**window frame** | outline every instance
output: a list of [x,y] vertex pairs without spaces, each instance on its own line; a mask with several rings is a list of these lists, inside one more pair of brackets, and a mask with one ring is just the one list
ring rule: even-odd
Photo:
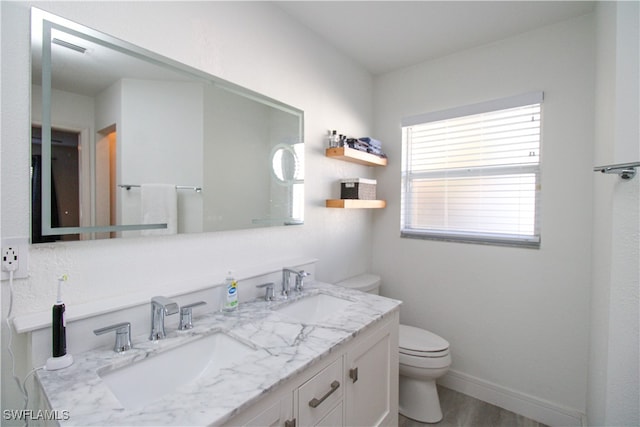
[[[434,112],[406,117],[402,120],[401,210],[400,237],[407,238],[433,240],[531,248],[539,249],[541,245],[541,177],[543,126],[543,103],[544,95],[541,90],[520,95]],[[411,173],[408,169],[411,153],[407,143],[405,132],[412,126],[428,123],[527,106],[540,104],[540,131],[537,163],[499,166],[479,166],[462,169],[441,169]],[[535,182],[533,235],[524,234],[449,230],[443,230],[432,228],[410,228],[409,218],[411,206],[408,201],[412,194],[410,187],[416,178],[441,178],[445,179],[468,178],[475,176],[488,177],[482,173],[492,171],[499,172],[493,176],[503,176],[512,175],[516,176],[533,175]]]

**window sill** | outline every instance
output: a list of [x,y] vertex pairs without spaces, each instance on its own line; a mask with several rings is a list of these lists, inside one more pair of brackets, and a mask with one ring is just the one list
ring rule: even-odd
[[407,238],[440,241],[463,243],[480,244],[486,245],[514,247],[532,249],[540,249],[541,244],[540,237],[526,236],[496,235],[459,233],[452,233],[432,231],[401,230],[401,238]]

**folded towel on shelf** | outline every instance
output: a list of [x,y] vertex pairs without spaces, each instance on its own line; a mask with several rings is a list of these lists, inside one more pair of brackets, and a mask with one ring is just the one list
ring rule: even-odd
[[167,184],[141,184],[141,191],[142,224],[156,224],[167,223],[167,229],[162,229],[142,230],[142,235],[148,236],[153,235],[168,235],[177,233],[177,221],[178,217],[177,200],[177,191],[175,185]]
[[360,140],[359,141],[363,142],[376,149],[381,150],[382,143],[378,140],[368,137],[362,137],[358,139]]
[[[382,151],[381,146],[381,142],[377,140],[367,137],[357,139],[353,138],[348,138],[346,141],[347,145],[351,148],[376,155],[380,157],[386,158],[386,154]],[[373,141],[373,143],[370,142]]]

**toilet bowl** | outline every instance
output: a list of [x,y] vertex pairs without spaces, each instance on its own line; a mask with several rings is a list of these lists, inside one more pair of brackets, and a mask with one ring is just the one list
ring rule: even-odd
[[[399,412],[404,416],[420,422],[429,423],[435,423],[441,421],[443,417],[435,381],[447,372],[451,364],[451,356],[449,350],[449,344],[446,340],[431,332],[415,327],[401,324],[399,328]],[[369,274],[365,274],[337,283],[338,285],[378,295],[381,280],[379,276]]]
[[399,334],[399,370],[400,374],[399,389],[399,410],[402,415],[420,422],[433,423],[441,421],[443,417],[435,381],[447,372],[451,364],[451,359],[448,342],[437,335],[423,329],[401,324]]

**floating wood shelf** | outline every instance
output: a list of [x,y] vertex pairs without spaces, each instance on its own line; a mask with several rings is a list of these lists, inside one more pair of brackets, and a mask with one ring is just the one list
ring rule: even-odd
[[327,199],[326,202],[326,208],[343,208],[347,209],[358,208],[366,208],[370,209],[379,208],[386,208],[386,200],[371,200],[349,199]]
[[387,159],[376,155],[365,152],[347,147],[338,147],[334,148],[326,148],[326,156],[337,159],[369,166],[387,166]]

